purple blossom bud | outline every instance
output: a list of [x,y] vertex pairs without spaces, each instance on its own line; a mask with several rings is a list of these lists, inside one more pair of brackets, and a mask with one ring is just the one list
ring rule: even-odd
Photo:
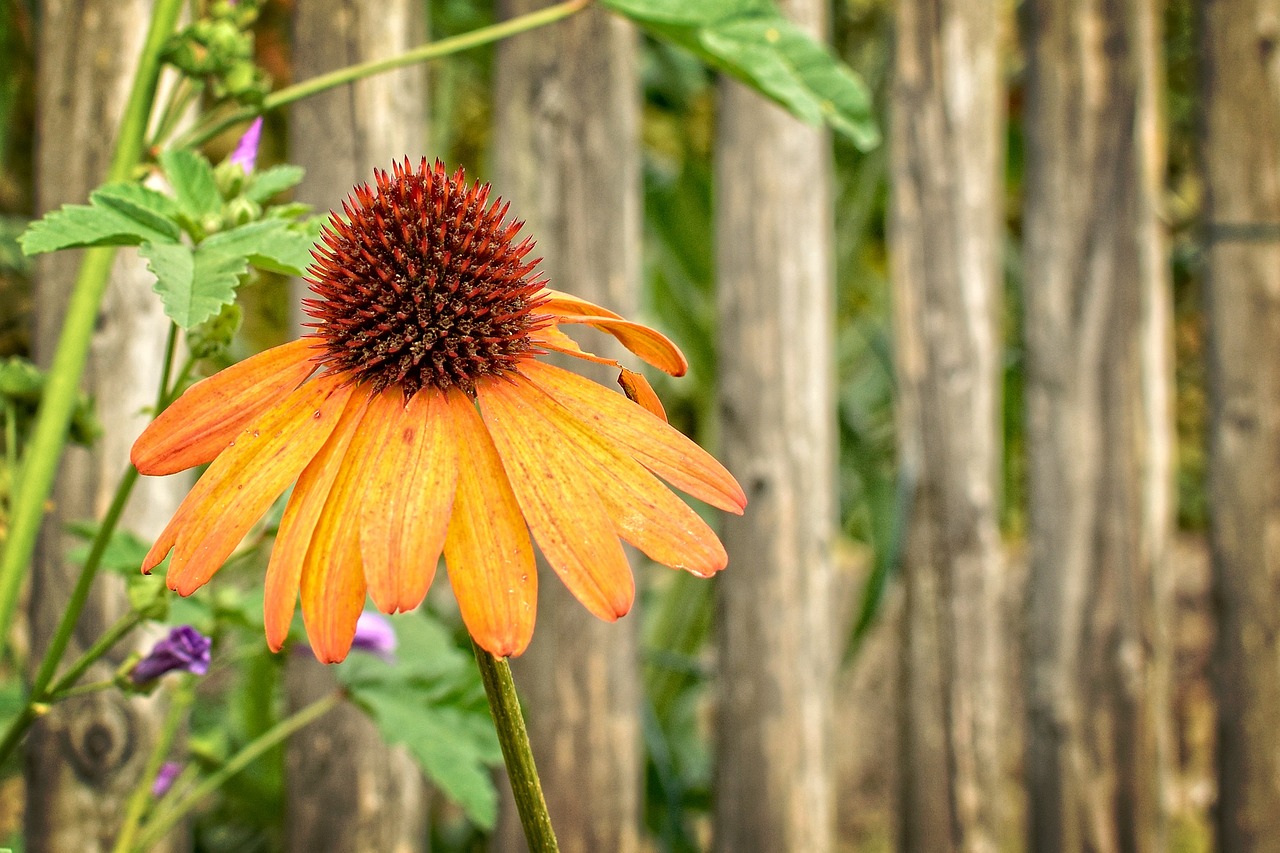
[[246,174],[253,172],[256,162],[263,123],[263,117],[258,117],[251,124],[241,138],[235,150],[230,157],[230,161],[240,165]]
[[136,685],[151,681],[166,673],[174,671],[184,671],[199,675],[206,674],[210,661],[211,640],[189,625],[174,627],[167,637],[156,644],[148,655],[138,662],[129,676]]
[[390,662],[394,660],[394,653],[397,647],[397,637],[390,621],[380,613],[372,612],[363,612],[358,619],[352,648],[372,653]]
[[161,765],[152,787],[152,795],[157,798],[163,797],[169,791],[182,769],[182,765],[177,762],[169,761]]

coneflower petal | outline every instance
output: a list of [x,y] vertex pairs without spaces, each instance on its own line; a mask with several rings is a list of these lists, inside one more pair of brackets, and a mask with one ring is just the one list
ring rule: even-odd
[[643,374],[623,368],[620,373],[618,381],[628,399],[640,405],[652,414],[666,422],[668,420],[665,409],[653,388]]
[[715,533],[688,505],[623,450],[595,433],[576,416],[527,379],[515,380],[529,408],[538,414],[525,415],[524,422],[542,421],[552,429],[539,437],[547,445],[559,448],[575,478],[589,485],[620,536],[657,562],[702,576],[712,575],[727,566],[727,554]]
[[638,462],[677,488],[720,509],[741,515],[746,503],[745,495],[734,477],[708,453],[671,426],[621,395],[580,376],[545,363],[530,360],[522,363],[521,372],[590,427],[592,431],[623,448]]
[[634,582],[626,555],[598,494],[581,474],[574,454],[568,451],[557,432],[533,403],[545,394],[517,377],[512,381],[496,380],[476,385],[480,409],[531,533],[546,559],[572,593],[592,613],[608,622],[628,613],[634,600]]
[[421,602],[431,585],[442,550],[454,500],[459,467],[448,426],[445,397],[433,388],[424,388],[406,403],[397,388],[375,395],[350,452],[365,461],[368,479],[360,512],[360,541],[366,580],[375,605],[385,613],[411,610]]
[[326,376],[300,387],[245,428],[230,447],[216,459],[176,513],[174,521],[181,523],[167,580],[169,588],[188,596],[206,582],[222,565],[250,529],[318,451],[332,431],[353,389],[342,386],[340,377]]
[[309,339],[301,339],[257,354],[193,385],[148,425],[131,450],[131,460],[141,473],[149,475],[170,474],[212,461],[255,418],[301,384],[317,366],[311,359],[315,342]]
[[365,397],[353,393],[349,398],[341,415],[325,443],[301,472],[285,509],[266,573],[264,603],[264,625],[269,648],[278,652],[287,638],[298,598],[303,567],[317,523],[351,441],[352,436],[365,411]]
[[650,364],[674,376],[682,376],[688,371],[688,363],[680,349],[664,335],[644,325],[625,320],[620,315],[577,297],[548,289],[541,292],[549,297],[537,306],[537,312],[552,315],[557,324],[586,324],[613,336],[629,350]]
[[[300,588],[301,607],[308,641],[316,658],[323,663],[336,663],[345,659],[353,642],[357,621],[365,603],[366,585],[360,550],[359,532],[360,506],[363,497],[360,485],[366,460],[354,453],[355,437],[338,463],[338,469],[311,537],[303,564]],[[356,437],[369,415],[367,407],[351,430]]]
[[447,393],[450,434],[457,449],[459,469],[454,507],[445,543],[445,557],[449,578],[466,627],[480,646],[499,657],[519,655],[527,646],[532,636],[536,614],[537,577],[532,546],[519,506],[491,438],[472,401],[456,389]]

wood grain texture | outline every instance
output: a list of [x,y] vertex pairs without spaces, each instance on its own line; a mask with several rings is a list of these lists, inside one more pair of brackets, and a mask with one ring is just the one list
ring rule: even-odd
[[890,139],[890,258],[894,305],[895,361],[899,467],[912,492],[902,564],[905,597],[899,648],[899,788],[897,847],[909,851],[996,851],[1004,823],[1001,726],[1006,702],[999,677],[1003,654],[999,607],[1004,571],[997,517],[999,500],[1001,343],[999,335],[1001,292],[1003,114],[998,58],[1001,16],[999,3],[900,0]]
[[[356,708],[345,704],[291,738],[286,749],[286,848],[297,853],[326,850],[360,853],[410,853],[427,850],[427,788],[418,766],[403,748],[389,748],[371,720]],[[290,110],[290,161],[306,168],[306,177],[295,195],[321,212],[338,208],[357,183],[372,181],[374,168],[390,170],[393,161],[410,157],[415,165],[426,152],[426,71],[421,65],[377,76],[299,102]],[[425,6],[415,0],[309,0],[294,5],[294,77],[300,80],[347,65],[398,54],[426,39]],[[312,659],[299,656],[288,661],[286,687],[290,708],[300,708],[337,688],[332,673]],[[308,292],[304,283],[295,281],[295,307]]]
[[[61,616],[80,567],[64,559],[66,550],[82,542],[64,532],[66,523],[100,518],[128,464],[129,448],[148,420],[145,410],[153,404],[169,324],[151,288],[154,279],[134,251],[122,251],[117,260],[94,334],[83,388],[96,398],[97,415],[106,432],[92,450],[70,449],[63,460],[37,552],[31,586],[30,620],[33,660],[43,653]],[[115,136],[152,6],[142,0],[48,0],[42,4],[38,68],[36,205],[41,213],[67,203],[82,203],[106,175]],[[34,727],[27,745],[26,850],[42,853],[93,853],[110,849],[123,815],[124,804],[143,768],[158,724],[163,694],[140,700],[109,691],[58,705]],[[37,361],[48,366],[80,261],[79,251],[40,257],[36,269],[34,350]],[[120,525],[144,537],[157,535],[179,502],[190,479],[183,475],[163,479],[141,478]],[[70,661],[128,609],[120,581],[105,575],[98,579],[65,658]],[[85,676],[89,680],[107,678],[131,648],[127,642]]]
[[[635,316],[640,268],[639,244],[641,213],[636,35],[630,25],[600,9],[589,9],[555,26],[499,43],[495,70],[494,189],[512,204],[512,213],[524,219],[552,286],[599,303],[627,316]],[[639,851],[641,764],[637,659],[638,614],[634,612],[613,625],[596,620],[567,592],[557,576],[541,567],[537,629],[527,654],[512,662],[516,683],[524,700],[530,737],[553,824],[564,853]],[[494,848],[506,851],[525,849],[514,812],[505,808]],[[508,18],[549,4],[536,0],[504,0],[498,17]],[[592,350],[634,360],[589,331],[582,339]],[[605,384],[616,382],[616,370],[580,371]]]
[[1157,215],[1163,178],[1157,10],[1148,0],[1037,0],[1026,5],[1024,34],[1029,63],[1026,122],[1025,282],[1027,444],[1029,480],[1029,576],[1026,675],[1028,718],[1026,762],[1030,847],[1046,851],[1140,851],[1165,849],[1161,764],[1168,734],[1168,671],[1171,574],[1167,562],[1172,503],[1171,298],[1164,235]]
[[[833,849],[835,808],[829,742],[834,671],[831,547],[835,529],[834,317],[830,140],[828,133],[806,126],[736,82],[721,81],[714,164],[719,313],[721,450],[724,463],[742,483],[749,501],[745,516],[726,516],[723,529],[730,565],[717,579],[719,686],[716,732],[714,846],[719,852],[786,851],[824,853]],[[824,3],[795,0],[783,4],[787,15],[821,37],[827,26]]]
[[[1200,144],[1205,181],[1204,219],[1207,249],[1204,269],[1210,400],[1209,475],[1210,534],[1217,636],[1212,663],[1217,710],[1218,803],[1216,812],[1217,848],[1224,851],[1280,851],[1280,680],[1276,676],[1280,655],[1280,405],[1280,366],[1273,343],[1280,338],[1280,245],[1274,233],[1280,225],[1280,6],[1273,0],[1206,0],[1200,7],[1201,94],[1204,111]],[[1249,238],[1246,231],[1257,224],[1270,232],[1262,240]]]

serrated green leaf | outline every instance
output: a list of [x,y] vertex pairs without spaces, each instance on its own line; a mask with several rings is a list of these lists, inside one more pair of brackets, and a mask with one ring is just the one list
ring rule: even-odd
[[66,205],[32,224],[19,239],[25,254],[32,255],[68,248],[113,245],[138,245],[144,242],[159,244],[177,242],[181,229],[168,217],[175,209],[172,199],[135,183],[106,184],[91,195],[89,205]]
[[170,235],[176,240],[181,232],[176,220],[180,212],[177,202],[169,196],[137,183],[122,182],[104,185],[90,194],[91,203],[111,208],[160,232]]
[[314,220],[303,223],[291,223],[277,219],[266,219],[244,225],[212,236],[201,244],[201,249],[222,254],[238,254],[260,269],[285,275],[302,276],[312,259],[310,254],[320,227]]
[[143,244],[139,251],[148,261],[148,267],[158,277],[154,289],[160,296],[167,316],[183,329],[189,329],[217,314],[225,304],[233,302],[240,277],[248,270],[247,258],[237,252],[223,252],[217,245],[210,247],[211,238],[193,250],[183,244]]
[[166,176],[184,213],[196,221],[207,215],[220,211],[223,200],[218,190],[212,165],[200,153],[187,149],[176,149],[162,152],[159,159]]
[[248,184],[244,192],[245,196],[258,203],[265,203],[275,195],[300,183],[304,176],[304,168],[291,165],[278,165],[260,172],[253,172],[248,179]]

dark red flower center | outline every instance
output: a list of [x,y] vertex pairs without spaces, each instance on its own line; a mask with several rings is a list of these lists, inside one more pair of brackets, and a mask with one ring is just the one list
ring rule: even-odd
[[524,223],[505,220],[509,206],[497,200],[488,205],[489,185],[467,184],[462,169],[448,177],[440,160],[430,168],[424,158],[416,172],[407,159],[389,173],[376,171],[374,187],[359,186],[343,206],[346,219],[334,213],[321,235],[308,281],[318,298],[304,300],[304,306],[325,346],[324,362],[331,370],[344,371],[380,390],[399,383],[407,399],[423,387],[460,388],[472,395],[477,379],[515,371],[518,360],[535,349],[528,334],[544,324],[543,316],[532,313],[540,301],[536,295],[546,282],[534,272],[538,260],[524,261],[534,245],[530,238],[513,243]]

